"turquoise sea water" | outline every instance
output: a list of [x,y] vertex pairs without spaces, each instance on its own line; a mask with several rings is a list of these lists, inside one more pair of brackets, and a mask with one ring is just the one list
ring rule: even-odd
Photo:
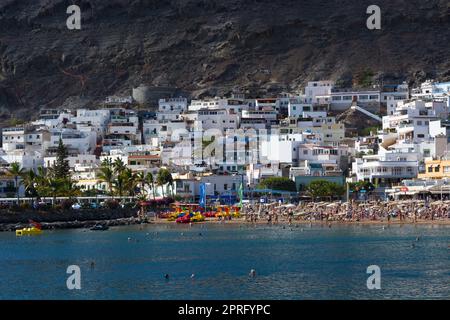
[[[209,225],[180,226],[176,225],[147,225],[143,226],[115,227],[107,231],[71,230],[46,231],[42,236],[17,238],[13,233],[0,233],[0,299],[420,299],[450,299],[450,226],[389,226],[384,229],[380,226],[332,226],[306,225],[292,228],[285,226]],[[66,285],[68,265],[79,265],[81,270],[81,290],[68,290]],[[365,272],[369,265],[378,265],[381,269],[381,290],[368,290],[366,284],[369,275]],[[250,269],[256,269],[256,278],[249,277]],[[169,280],[164,279],[164,274],[170,274]],[[95,261],[95,266],[91,269],[91,261]]]

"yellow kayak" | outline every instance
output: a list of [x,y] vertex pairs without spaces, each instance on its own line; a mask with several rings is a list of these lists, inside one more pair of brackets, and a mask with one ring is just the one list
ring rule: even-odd
[[199,214],[195,214],[190,220],[192,221],[190,222],[200,222],[205,220],[205,217],[203,215]]
[[30,227],[32,228],[25,228],[16,230],[16,236],[33,235],[37,235],[42,234],[42,230],[35,227]]

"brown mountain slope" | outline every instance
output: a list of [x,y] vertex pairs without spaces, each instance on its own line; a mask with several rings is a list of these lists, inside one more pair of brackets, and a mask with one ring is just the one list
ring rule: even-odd
[[[448,0],[417,1],[413,0],[392,1],[382,0],[376,2],[382,9],[382,31],[369,31],[366,27],[366,9],[373,1],[359,0],[286,0],[282,1],[256,0],[113,0],[106,1],[25,0],[0,0],[0,115],[4,120],[13,113],[27,118],[42,105],[59,106],[69,97],[82,95],[93,101],[110,94],[128,92],[140,83],[174,86],[190,92],[193,96],[225,94],[234,88],[239,88],[250,94],[274,94],[283,90],[296,90],[307,80],[325,78],[351,80],[352,75],[368,68],[384,80],[395,79],[420,80],[429,76],[445,79],[450,76],[449,46],[447,41],[450,37]],[[73,31],[66,29],[66,7],[74,2],[82,7],[82,31]]]

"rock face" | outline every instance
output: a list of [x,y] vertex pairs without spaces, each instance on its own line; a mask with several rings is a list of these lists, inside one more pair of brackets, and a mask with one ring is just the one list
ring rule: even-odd
[[[70,96],[82,96],[95,103],[106,95],[125,93],[131,95],[131,88],[143,83],[152,86],[176,87],[191,93],[193,97],[228,93],[235,88],[250,95],[273,94],[285,90],[296,90],[308,80],[321,78],[342,79],[351,83],[353,74],[369,69],[380,79],[422,80],[427,77],[446,79],[450,78],[449,44],[449,9],[447,0],[380,0],[376,2],[382,11],[382,30],[369,31],[366,27],[366,9],[374,1],[360,0],[114,0],[105,1],[83,0],[1,0],[0,8],[0,117],[7,120],[12,113],[19,117],[29,118],[42,106],[58,107]],[[66,8],[74,2],[82,8],[82,30],[68,30],[66,26]]]

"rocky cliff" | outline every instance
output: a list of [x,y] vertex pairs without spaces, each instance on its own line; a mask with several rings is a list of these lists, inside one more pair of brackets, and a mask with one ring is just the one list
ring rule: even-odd
[[[450,78],[449,9],[447,0],[376,0],[382,11],[382,30],[369,31],[366,27],[366,9],[374,1],[358,0],[111,0],[106,1],[82,0],[0,0],[0,120],[8,119],[13,114],[27,119],[42,106],[59,107],[68,97],[81,96],[93,102],[107,95],[131,92],[131,87],[144,83],[151,85],[177,87],[197,96],[226,94],[235,88],[250,95],[261,94],[273,94],[285,90],[298,90],[307,80],[325,78],[351,83],[356,74],[369,70],[375,80],[422,80],[427,77],[446,79]],[[66,26],[66,8],[73,3],[80,5],[82,12],[82,30],[68,30]]]

